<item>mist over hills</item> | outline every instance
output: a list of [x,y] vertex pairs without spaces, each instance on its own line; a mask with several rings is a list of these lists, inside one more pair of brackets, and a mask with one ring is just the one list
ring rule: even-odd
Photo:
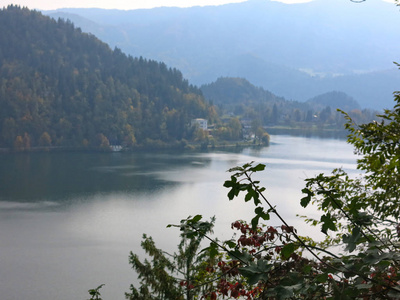
[[399,88],[400,73],[392,62],[399,60],[400,46],[400,10],[392,4],[381,1],[369,1],[359,4],[348,1],[318,0],[307,3],[290,5],[266,0],[251,0],[246,2],[217,6],[182,8],[161,8],[125,11],[96,9],[66,9],[44,12],[55,18],[68,18],[84,31],[91,32],[112,47],[116,46],[129,54],[165,62],[169,66],[178,68],[191,83],[198,85],[210,83],[222,76],[243,77],[251,82],[287,99],[305,101],[317,95],[335,90],[344,92],[355,98],[362,106],[380,109],[392,106],[392,92]]

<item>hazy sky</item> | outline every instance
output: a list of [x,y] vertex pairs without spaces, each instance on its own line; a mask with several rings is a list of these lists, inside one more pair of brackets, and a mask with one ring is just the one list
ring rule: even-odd
[[[65,1],[67,0],[0,0],[0,8],[4,7],[10,4],[14,4],[27,7],[31,9],[51,10],[53,9],[71,7],[94,7],[112,9],[112,8],[121,9],[127,9],[150,8],[164,6],[189,7],[192,6],[219,5],[229,3],[243,2],[246,0],[71,0]],[[292,3],[307,2],[310,0],[277,0],[286,3]]]

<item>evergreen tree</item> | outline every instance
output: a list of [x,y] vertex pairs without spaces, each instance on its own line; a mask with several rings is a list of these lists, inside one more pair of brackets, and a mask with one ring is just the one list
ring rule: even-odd
[[113,50],[92,35],[84,33],[69,21],[50,19],[39,12],[12,5],[0,11],[0,77],[0,147],[12,148],[17,137],[24,137],[26,132],[31,147],[40,146],[44,143],[43,132],[47,133],[51,141],[47,137],[45,145],[75,147],[80,147],[84,144],[91,148],[104,149],[107,143],[99,142],[98,135],[104,135],[103,142],[107,139],[109,143],[122,145],[128,148],[143,146],[150,140],[162,145],[175,144],[188,136],[188,125],[193,118],[206,118],[213,112],[205,102],[199,89],[189,85],[178,70],[169,68],[163,63],[127,56],[118,47]]

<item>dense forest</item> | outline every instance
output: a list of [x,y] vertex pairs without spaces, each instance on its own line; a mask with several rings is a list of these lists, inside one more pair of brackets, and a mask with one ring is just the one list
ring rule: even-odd
[[214,110],[206,104],[199,89],[189,84],[178,70],[169,68],[163,63],[125,55],[117,48],[113,50],[94,36],[84,33],[70,22],[61,19],[57,21],[43,15],[39,12],[12,5],[0,11],[0,124],[0,148],[28,149],[33,147],[109,148],[109,145],[121,145],[126,147],[180,145],[193,138],[194,128],[190,124],[192,118],[205,118],[211,121],[217,117]]

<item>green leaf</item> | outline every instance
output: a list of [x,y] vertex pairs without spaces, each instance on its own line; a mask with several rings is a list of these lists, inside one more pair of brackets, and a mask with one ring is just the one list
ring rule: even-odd
[[247,193],[245,196],[245,202],[249,201],[250,200],[252,199],[250,198],[256,197],[256,193],[257,194],[253,189],[251,185],[249,185],[247,189],[248,192]]
[[252,255],[246,252],[242,252],[238,250],[236,250],[228,252],[228,254],[231,258],[235,260],[239,260],[245,263],[246,264],[250,264],[251,260],[252,262],[253,257]]
[[231,168],[227,171],[229,172],[233,172],[242,171],[244,170],[243,167],[236,166],[236,167]]
[[311,265],[305,265],[303,268],[303,273],[308,274],[310,273],[312,269]]
[[218,249],[218,245],[216,243],[212,242],[211,242],[209,247],[205,248],[201,251],[200,252],[210,251],[209,252],[209,254],[211,258],[212,258],[216,257],[219,253]]
[[320,274],[315,277],[315,278],[318,283],[323,283],[327,282],[327,281],[329,277],[328,278],[328,274],[324,273],[322,274]]
[[189,239],[196,237],[198,234],[196,231],[194,231],[185,233],[184,232],[184,236]]
[[296,249],[296,245],[294,243],[290,243],[285,245],[284,245],[282,249],[281,248],[281,253],[284,259],[288,259],[294,252]]
[[392,252],[383,253],[379,251],[377,250],[379,249],[370,249],[367,255],[363,258],[363,262],[366,264],[371,265],[377,264],[381,267],[386,267],[390,265],[390,261],[392,261],[396,259],[394,253]]
[[255,213],[264,220],[269,220],[270,218],[270,217],[269,213],[264,212],[263,208],[262,207],[258,207],[255,209]]
[[259,171],[263,171],[265,169],[266,165],[264,164],[258,164],[258,165],[250,169],[251,171],[255,172]]
[[357,214],[353,219],[356,224],[360,226],[364,226],[371,225],[372,223],[373,216],[370,215],[365,212],[358,212],[357,210]]
[[276,297],[279,299],[287,299],[293,297],[294,294],[293,289],[290,285],[289,287],[283,286],[277,286],[274,290],[276,293]]
[[260,281],[267,281],[269,278],[269,273],[272,267],[266,260],[260,259],[256,263],[252,262],[249,266],[239,268],[239,272],[245,277],[246,277],[249,284],[252,285],[256,284]]
[[335,223],[336,219],[329,214],[331,213],[326,213],[328,214],[322,215],[320,220],[322,224],[321,232],[322,231],[326,235],[328,230],[334,231],[338,231],[337,230]]
[[254,217],[251,221],[252,228],[254,231],[257,227],[259,222],[259,218],[260,218],[258,215]]
[[191,219],[187,220],[188,222],[189,224],[189,222],[192,223],[196,223],[202,219],[202,215],[197,215],[195,216]]
[[237,183],[237,178],[235,176],[231,176],[231,180],[229,180],[225,181],[223,186],[226,187],[231,187],[236,185]]
[[253,231],[254,230],[257,228],[259,221],[260,217],[261,218],[264,220],[269,220],[270,217],[268,213],[265,213],[262,207],[256,207],[255,211],[256,215],[252,220],[251,223]]
[[237,195],[235,193],[237,192],[232,188],[228,193],[228,195],[227,195],[229,199],[230,200],[231,200]]
[[352,231],[352,232],[351,236],[347,235],[343,235],[343,242],[347,244],[345,251],[346,250],[350,252],[350,253],[354,251],[359,240],[361,236],[361,231],[359,227],[354,227]]
[[302,192],[308,195],[304,197],[301,200],[301,206],[304,207],[308,207],[306,206],[310,203],[311,199],[311,196],[312,198],[313,194],[309,189],[305,188],[301,190],[303,191]]
[[231,248],[235,248],[237,244],[233,241],[231,240],[227,240],[229,241],[225,241],[224,244]]

